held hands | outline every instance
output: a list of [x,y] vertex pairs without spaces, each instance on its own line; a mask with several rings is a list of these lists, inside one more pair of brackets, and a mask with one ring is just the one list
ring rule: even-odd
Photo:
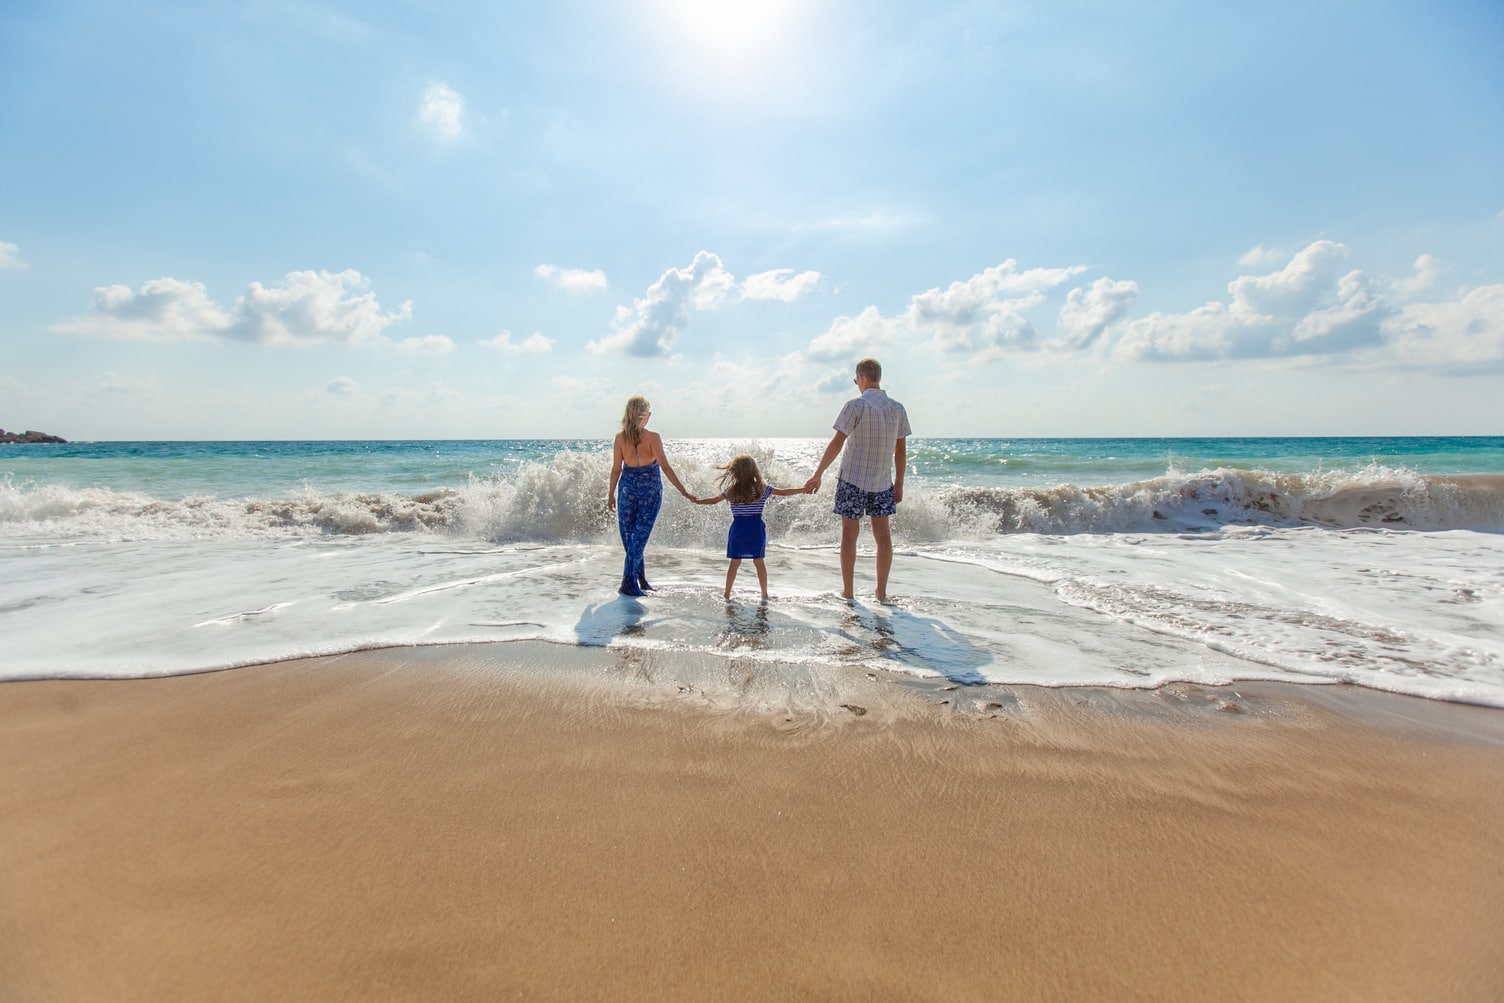
[[810,478],[804,485],[804,493],[811,494],[817,493],[821,484],[821,477],[817,475]]

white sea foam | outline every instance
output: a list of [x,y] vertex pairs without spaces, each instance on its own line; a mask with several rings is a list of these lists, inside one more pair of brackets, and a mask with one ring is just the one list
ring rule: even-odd
[[[608,460],[599,454],[561,453],[547,462],[524,463],[511,471],[417,493],[322,493],[309,489],[280,498],[157,497],[138,492],[0,481],[0,539],[41,538],[59,540],[263,539],[424,532],[460,540],[495,542],[606,541],[616,530],[603,502]],[[893,528],[899,540],[923,543],[1015,533],[1091,533],[1210,530],[1243,524],[1276,527],[1315,525],[1339,529],[1373,526],[1430,530],[1504,531],[1504,475],[1427,475],[1373,465],[1360,471],[1295,474],[1226,469],[1173,474],[1117,486],[965,487],[910,482]],[[767,511],[771,532],[794,542],[816,542],[826,534],[833,478],[827,478],[822,496],[779,498]],[[695,510],[666,487],[665,510],[654,538],[684,545],[709,545],[720,531],[721,515],[712,510]],[[707,462],[687,460],[678,473],[696,492],[714,493],[716,470]],[[770,483],[798,486],[804,474],[769,457],[763,465]]]
[[[142,491],[0,481],[0,622],[0,678],[155,675],[382,646],[528,639],[575,645],[665,649],[712,659],[770,659],[836,672],[878,667],[969,682],[1146,687],[1173,681],[1225,683],[1252,678],[1347,682],[1422,696],[1504,706],[1504,478],[1487,474],[1424,476],[1398,468],[1292,474],[1236,469],[1175,472],[1123,485],[979,488],[910,480],[895,526],[894,606],[848,605],[838,598],[831,477],[819,497],[774,498],[767,507],[773,603],[751,606],[755,579],[745,570],[737,603],[721,600],[726,511],[688,504],[669,488],[649,552],[649,573],[661,591],[645,601],[619,597],[620,547],[604,495],[608,460],[598,453],[562,451],[550,458],[416,493],[294,491],[283,497],[154,497]],[[712,493],[721,448],[675,461],[680,475],[696,492]],[[799,484],[812,461],[766,451],[759,457],[771,483]],[[871,592],[871,560],[862,557],[858,589]]]

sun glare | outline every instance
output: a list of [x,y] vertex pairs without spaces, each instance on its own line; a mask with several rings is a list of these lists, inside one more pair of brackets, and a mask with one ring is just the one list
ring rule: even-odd
[[660,0],[671,31],[701,56],[724,61],[740,62],[753,58],[761,52],[778,44],[785,36],[800,6],[795,0]]

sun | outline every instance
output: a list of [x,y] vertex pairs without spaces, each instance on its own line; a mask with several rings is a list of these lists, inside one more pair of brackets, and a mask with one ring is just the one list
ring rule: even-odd
[[740,63],[754,59],[786,39],[801,5],[797,0],[659,0],[667,26],[680,42],[702,57],[719,61]]

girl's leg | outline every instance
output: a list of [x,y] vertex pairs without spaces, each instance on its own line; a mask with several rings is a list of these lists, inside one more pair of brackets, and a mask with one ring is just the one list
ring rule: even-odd
[[726,599],[730,599],[733,585],[741,563],[740,559],[732,559],[729,564],[726,580],[725,589],[723,594]]
[[764,558],[754,558],[753,563],[758,579],[761,593],[761,597],[764,602],[768,601],[767,575]]

